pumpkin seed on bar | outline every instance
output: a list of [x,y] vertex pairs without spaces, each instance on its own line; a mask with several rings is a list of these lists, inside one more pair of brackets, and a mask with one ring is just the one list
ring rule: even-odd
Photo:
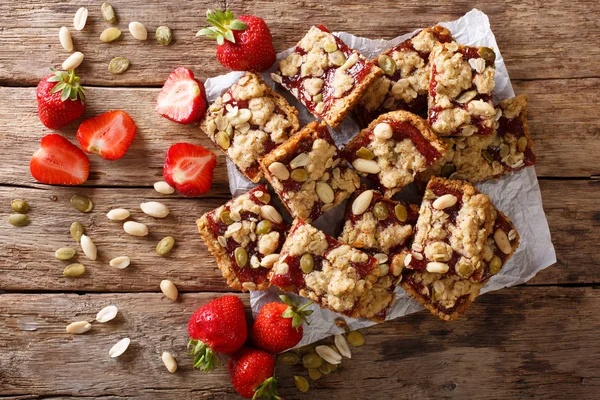
[[301,258],[300,263],[301,268],[304,273],[306,274],[311,273],[314,267],[314,260],[313,256],[309,253],[305,253]]
[[28,216],[24,214],[13,214],[9,216],[8,221],[11,225],[19,227],[22,227],[27,225],[31,222]]
[[101,12],[104,20],[109,23],[114,24],[116,21],[116,16],[113,8],[110,3],[104,2],[101,7]]
[[78,195],[74,195],[76,196],[71,197],[70,202],[74,208],[81,212],[86,213],[90,212],[93,208],[93,202],[88,198],[84,196]]
[[327,53],[331,53],[339,49],[336,43],[334,42],[326,42],[323,48]]
[[504,144],[503,143],[500,147],[500,149],[499,154],[501,158],[503,158],[507,156],[509,154],[510,150],[508,145]]
[[246,250],[242,247],[239,247],[235,249],[234,254],[237,265],[241,268],[245,267],[248,261],[248,255]]
[[223,211],[220,215],[220,219],[224,224],[229,225],[233,224],[233,218],[232,220],[230,211]]
[[294,382],[299,391],[303,392],[307,392],[309,388],[309,384],[306,378],[296,375],[294,377]]
[[63,275],[64,275],[68,277],[78,277],[82,275],[86,272],[86,269],[84,265],[79,263],[75,263],[67,266],[63,271]]
[[313,96],[313,102],[315,103],[319,103],[323,101],[323,97],[321,93],[318,94]]
[[489,267],[490,271],[493,275],[497,274],[500,270],[502,266],[502,261],[498,256],[494,256],[490,262]]
[[397,218],[400,222],[403,222],[407,220],[408,215],[406,207],[402,204],[397,204],[395,207],[394,211]]
[[484,59],[490,63],[494,63],[496,58],[495,52],[490,48],[486,47],[480,47],[478,51],[479,56]]
[[372,160],[374,157],[374,153],[370,150],[363,146],[356,151],[356,155],[360,158],[368,160]]
[[319,368],[323,363],[324,362],[322,358],[316,353],[310,353],[303,356],[302,360],[303,366],[308,369],[309,368]]
[[358,331],[352,331],[350,332],[349,332],[346,338],[349,344],[354,347],[359,347],[363,345],[364,345],[365,341],[364,336]]
[[83,227],[81,223],[77,222],[73,222],[70,227],[70,232],[71,236],[75,241],[80,242],[82,236],[85,232]]
[[388,215],[388,210],[386,205],[382,202],[379,202],[374,205],[373,212],[374,216],[379,220],[383,220],[387,219]]
[[456,168],[453,164],[449,164],[449,163],[443,166],[441,170],[441,176],[447,178],[455,172]]
[[518,148],[520,152],[524,152],[528,144],[527,138],[524,136],[523,136],[518,139],[517,144]]
[[255,231],[256,234],[267,234],[271,231],[272,227],[272,223],[270,221],[266,220],[261,220],[257,225]]
[[474,270],[472,265],[468,263],[461,263],[457,265],[456,270],[459,276],[464,277],[462,278],[467,278],[471,276]]
[[164,46],[166,46],[170,44],[172,40],[172,33],[170,28],[166,26],[161,26],[156,29],[156,31],[155,36],[158,43]]
[[305,182],[308,178],[308,174],[306,170],[302,168],[296,168],[298,169],[294,169],[291,173],[291,177],[294,181],[299,182]]
[[119,56],[112,59],[109,63],[108,68],[109,72],[113,73],[114,74],[121,74],[125,72],[129,67],[130,65],[130,60],[125,57],[123,57]]
[[290,351],[279,354],[277,357],[277,362],[283,365],[291,366],[294,365],[298,364],[300,361],[300,357],[295,353],[291,351]]
[[396,64],[395,60],[390,57],[386,55],[380,55],[378,58],[378,64],[381,69],[387,74],[385,75],[391,76],[395,73],[396,69]]
[[12,208],[15,212],[23,214],[27,212],[29,208],[28,204],[26,201],[19,199],[15,199],[11,201],[11,206]]
[[175,243],[175,239],[171,236],[167,236],[160,240],[156,247],[156,253],[159,255],[164,256],[168,254],[172,249]]
[[488,152],[489,151],[483,150],[481,154],[486,161],[491,164],[494,161],[492,155]]
[[76,253],[76,250],[72,248],[68,247],[58,249],[55,253],[55,257],[60,260],[68,260],[74,257]]

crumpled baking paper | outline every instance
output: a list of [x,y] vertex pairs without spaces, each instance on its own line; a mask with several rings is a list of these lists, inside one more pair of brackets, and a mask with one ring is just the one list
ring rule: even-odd
[[[493,277],[482,289],[482,293],[524,283],[530,279],[539,271],[555,263],[556,257],[547,222],[542,206],[540,191],[534,167],[530,167],[497,180],[476,184],[479,190],[489,195],[495,205],[513,221],[520,235],[521,240],[518,250],[497,275]],[[515,96],[504,62],[489,24],[488,16],[476,8],[457,20],[440,24],[449,29],[459,44],[492,47],[496,53],[496,67],[494,96],[497,102]],[[310,318],[312,323],[304,328],[304,336],[298,346],[308,344],[334,334],[344,332],[333,323],[340,315],[313,304],[309,307],[314,311]],[[419,30],[388,40],[374,40],[357,37],[344,32],[334,34],[342,39],[345,43],[370,59],[387,49],[413,36]],[[424,309],[399,286],[396,290],[397,298],[386,319],[390,320]],[[205,83],[208,98],[212,103],[244,73],[233,72],[226,75],[208,79]],[[314,225],[332,236],[341,224],[346,204],[342,204],[315,221]],[[231,192],[234,197],[256,186],[240,173],[228,158],[227,165]],[[315,118],[291,95],[276,85],[269,77],[276,66],[263,74],[263,78],[278,92],[285,96],[288,101],[298,109],[300,122],[302,126]],[[342,146],[360,130],[356,121],[349,117],[331,134],[337,145]],[[264,304],[277,300],[278,290],[272,287],[269,291],[251,291],[251,306],[255,316]],[[371,320],[344,318],[351,330],[374,325]],[[400,198],[415,201],[416,192],[409,186],[400,193]],[[292,299],[303,303],[307,300],[293,294],[288,294]],[[277,55],[279,60],[287,56],[293,49],[289,49]]]

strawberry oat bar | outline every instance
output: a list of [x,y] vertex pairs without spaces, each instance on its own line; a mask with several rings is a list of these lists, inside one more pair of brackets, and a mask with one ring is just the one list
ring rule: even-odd
[[446,146],[433,132],[425,121],[420,117],[409,112],[400,110],[384,114],[373,121],[347,144],[343,151],[343,155],[361,175],[370,178],[387,198],[392,196],[414,180],[417,173],[424,171],[446,153]]
[[267,277],[269,271],[277,257],[285,238],[287,227],[282,221],[282,217],[274,207],[266,186],[263,184],[238,197],[231,200],[224,205],[203,215],[197,222],[199,231],[210,252],[216,257],[218,265],[227,281],[228,285],[235,289],[244,291],[266,289],[269,285]]
[[382,70],[370,62],[356,51],[350,48],[341,40],[329,32],[323,25],[312,27],[301,41],[297,44],[292,53],[280,62],[277,72],[271,75],[273,80],[279,83],[296,97],[312,114],[328,123],[332,127],[338,126],[374,81],[383,74]]
[[296,109],[288,104],[284,98],[275,92],[256,74],[248,72],[232,86],[208,108],[207,115],[199,126],[219,148],[232,160],[239,170],[253,182],[258,182],[262,176],[259,166],[258,160],[288,138],[292,134],[300,128]]
[[298,218],[308,222],[316,220],[321,214],[336,206],[351,195],[360,186],[360,179],[341,156],[330,135],[326,124],[314,121],[292,136],[286,141],[262,159],[261,164],[265,177],[270,183],[294,218]]
[[429,183],[420,209],[411,250],[398,255],[391,261],[392,268],[405,266],[402,287],[415,297],[431,311],[444,319],[454,319],[464,312],[478,295],[481,288],[492,276],[498,273],[503,265],[515,253],[520,237],[510,220],[495,208],[488,196],[479,192],[469,182],[436,178],[432,178]]
[[488,135],[492,134],[497,115],[492,100],[492,93],[494,88],[495,62],[495,54],[492,49],[485,47],[470,47],[451,42],[436,45],[430,55],[430,75],[428,105],[428,118],[433,130],[441,136],[457,136]]
[[372,62],[384,71],[384,75],[376,80],[369,90],[362,96],[355,110],[357,116],[364,127],[381,114],[391,111],[400,110],[407,110],[417,114],[426,114],[427,106],[427,96],[429,84],[429,55],[436,43],[446,43],[454,41],[449,30],[439,25],[422,30],[409,39],[383,52]]
[[383,321],[387,309],[395,298],[388,288],[380,285],[376,282],[381,274],[377,259],[363,252],[328,236],[314,227],[300,220],[295,220],[278,260],[273,267],[269,276],[271,283],[285,291],[294,292],[313,301],[323,307],[353,318],[368,318],[378,321]]
[[535,164],[535,155],[532,148],[533,144],[529,131],[526,117],[527,111],[527,105],[526,96],[522,95],[500,102],[499,107],[502,113],[501,117],[496,123],[495,133],[489,136],[478,136],[445,138],[445,142],[449,148],[448,152],[442,158],[432,165],[431,169],[420,175],[419,179],[426,180],[432,175],[463,179],[475,182],[493,179]]

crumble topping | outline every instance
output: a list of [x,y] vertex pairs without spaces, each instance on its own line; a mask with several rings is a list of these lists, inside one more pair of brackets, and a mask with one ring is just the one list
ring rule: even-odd
[[448,310],[452,309],[457,305],[457,301],[466,297],[470,302],[474,301],[479,294],[483,284],[462,279],[454,275],[445,275],[423,271],[415,271],[410,273],[413,282],[422,296],[429,299],[428,302],[437,306],[439,305],[440,310],[443,314],[444,309]]

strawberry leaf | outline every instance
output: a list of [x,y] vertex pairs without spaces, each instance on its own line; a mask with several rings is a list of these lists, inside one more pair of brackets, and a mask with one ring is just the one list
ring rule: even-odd
[[207,21],[211,26],[199,30],[196,36],[206,36],[213,39],[216,39],[219,45],[223,45],[225,40],[227,40],[232,43],[236,43],[233,31],[238,31],[246,29],[248,26],[243,22],[236,19],[231,11],[227,10],[224,13],[222,10],[216,9],[215,11],[207,10]]
[[232,30],[227,30],[224,35],[224,38],[233,43],[235,43],[235,38]]
[[243,22],[239,20],[236,19],[229,24],[230,29],[237,30],[243,30],[247,28],[248,26]]
[[217,354],[205,344],[201,341],[191,339],[188,343],[188,350],[190,350],[190,355],[194,356],[193,361],[193,369],[199,369],[205,372],[209,372],[213,370],[221,365],[221,361]]

